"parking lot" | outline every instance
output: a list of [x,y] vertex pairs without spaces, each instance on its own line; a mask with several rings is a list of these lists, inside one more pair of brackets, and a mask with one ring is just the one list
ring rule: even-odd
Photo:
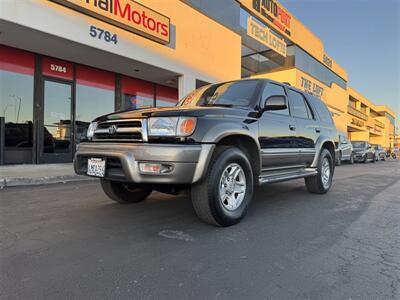
[[197,219],[187,195],[177,197],[154,193],[145,202],[129,205],[119,205],[112,202],[103,194],[97,181],[31,187],[7,188],[0,191],[1,223],[0,239],[1,279],[0,298],[7,299],[219,299],[400,299],[400,161],[389,160],[385,162],[351,165],[345,164],[336,168],[333,187],[327,195],[308,194],[302,180],[280,183],[259,188],[246,218],[238,225],[227,228],[218,228],[204,224]]

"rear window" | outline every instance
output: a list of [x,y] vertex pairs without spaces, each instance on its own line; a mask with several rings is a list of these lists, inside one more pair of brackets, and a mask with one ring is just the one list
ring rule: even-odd
[[365,148],[366,146],[366,142],[360,141],[353,141],[352,144],[354,148]]

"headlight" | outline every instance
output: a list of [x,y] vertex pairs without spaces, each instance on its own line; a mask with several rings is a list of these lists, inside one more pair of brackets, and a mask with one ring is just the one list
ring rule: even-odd
[[190,117],[156,117],[152,118],[149,118],[148,123],[148,136],[188,136],[193,133],[196,126],[196,118]]
[[87,130],[87,138],[90,139],[94,136],[94,133],[97,128],[98,123],[96,122],[91,122]]

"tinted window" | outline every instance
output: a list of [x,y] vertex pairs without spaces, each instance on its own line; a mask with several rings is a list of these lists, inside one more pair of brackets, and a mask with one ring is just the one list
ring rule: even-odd
[[302,118],[312,118],[312,116],[309,117],[308,108],[306,105],[303,95],[297,92],[290,89],[289,88],[288,95],[289,93],[291,108],[291,112],[292,116]]
[[316,110],[321,120],[322,121],[326,123],[333,124],[333,121],[332,116],[330,112],[324,103],[320,100],[315,97],[311,96],[308,96],[308,98],[311,102]]
[[[262,105],[264,105],[266,99],[272,96],[277,96],[275,95],[282,96],[286,96],[285,92],[283,87],[279,85],[271,83],[268,83],[264,89],[262,95]],[[286,109],[270,111],[268,112],[273,113],[285,115],[289,115],[289,109],[288,106]]]
[[87,129],[91,121],[97,117],[114,111],[115,93],[115,74],[81,65],[76,65],[76,119],[75,117],[76,132],[75,137],[76,143],[86,140]]
[[178,104],[178,106],[241,106],[248,107],[252,102],[253,96],[259,81],[255,80],[246,80],[242,81],[238,81],[212,85],[203,87],[192,92],[183,98]]

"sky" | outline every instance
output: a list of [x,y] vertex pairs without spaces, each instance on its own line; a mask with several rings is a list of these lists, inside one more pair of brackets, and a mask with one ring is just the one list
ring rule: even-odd
[[400,0],[279,0],[282,5],[322,40],[326,53],[338,63],[347,71],[349,79],[349,85],[373,102],[379,105],[387,105],[394,110],[397,115],[397,124],[400,124]]

